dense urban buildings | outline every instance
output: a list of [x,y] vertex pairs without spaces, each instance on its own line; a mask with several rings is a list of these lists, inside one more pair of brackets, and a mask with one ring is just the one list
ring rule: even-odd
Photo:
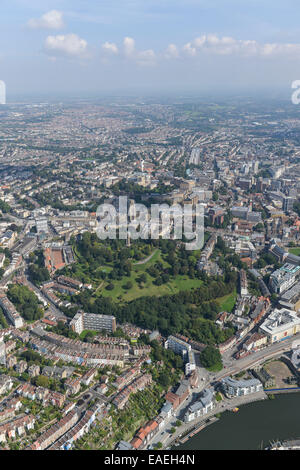
[[[198,429],[203,429],[225,410],[236,410],[246,402],[264,399],[279,388],[296,388],[299,382],[300,294],[300,204],[298,122],[293,108],[283,103],[252,102],[250,108],[240,100],[233,113],[230,100],[222,109],[196,98],[156,102],[148,97],[141,99],[92,100],[31,104],[13,103],[5,107],[5,119],[0,119],[0,441],[3,449],[53,450],[95,448],[105,450],[152,450],[180,444]],[[161,218],[154,225],[161,237],[135,237],[133,232],[122,239],[101,239],[97,230],[102,219],[97,208],[103,204],[118,212],[121,197],[127,197],[128,220],[117,219],[109,226],[117,231],[136,221],[141,207],[173,205],[173,214],[167,222]],[[204,246],[190,251],[185,249],[185,240],[174,237],[174,228],[179,219],[181,205],[195,209],[199,203],[204,213]]]

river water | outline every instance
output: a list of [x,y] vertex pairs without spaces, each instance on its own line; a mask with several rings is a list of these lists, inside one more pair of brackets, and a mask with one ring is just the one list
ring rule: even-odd
[[174,448],[178,450],[255,450],[264,448],[268,445],[270,441],[300,438],[300,393],[291,393],[289,394],[275,395],[275,398],[243,405],[237,413],[227,411],[222,414],[219,421],[210,425],[196,435],[184,444]]

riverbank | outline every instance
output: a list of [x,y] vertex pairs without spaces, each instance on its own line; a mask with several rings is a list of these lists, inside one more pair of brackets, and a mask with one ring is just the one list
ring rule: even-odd
[[[194,427],[192,431],[189,432],[184,436],[180,438],[178,444],[185,444],[189,439],[193,437],[205,428],[211,424],[212,424],[219,420],[219,418],[215,416],[211,417],[213,418],[210,418],[204,422],[202,422]],[[175,445],[176,447],[176,442]]]
[[275,395],[273,400],[265,399],[242,405],[237,414],[227,410],[221,415],[219,419],[203,429],[184,443],[174,448],[178,450],[252,450],[263,449],[269,446],[270,441],[285,441],[300,435],[300,394],[296,393],[281,394]]
[[185,423],[184,425],[189,427],[182,432],[182,426],[178,429],[171,442],[167,445],[170,446],[185,444],[186,442],[208,426],[218,421],[219,417],[218,415],[222,415],[226,411],[233,412],[234,409],[247,404],[258,401],[266,400],[267,396],[264,390],[256,393],[249,395],[239,397],[235,397],[230,399],[224,397],[222,401],[218,402],[216,407],[213,410],[202,417],[195,420],[189,423]]

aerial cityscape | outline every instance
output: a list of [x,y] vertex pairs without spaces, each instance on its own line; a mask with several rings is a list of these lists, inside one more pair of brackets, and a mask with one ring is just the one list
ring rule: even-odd
[[[191,464],[194,450],[300,450],[300,109],[292,95],[297,75],[281,65],[290,51],[299,55],[300,45],[293,39],[278,45],[258,38],[257,42],[205,35],[181,47],[169,43],[168,54],[180,62],[184,50],[194,57],[203,47],[222,59],[228,55],[228,69],[233,54],[254,53],[249,60],[259,61],[266,52],[276,50],[276,63],[281,72],[278,89],[286,85],[285,92],[262,94],[256,82],[246,91],[213,92],[206,84],[177,87],[178,74],[166,92],[167,86],[133,90],[135,81],[121,92],[121,73],[130,81],[127,59],[142,69],[140,78],[149,75],[162,57],[151,49],[136,51],[134,40],[125,35],[123,53],[117,42],[104,42],[100,48],[121,62],[107,65],[108,58],[96,59],[109,69],[105,90],[87,89],[84,94],[69,77],[78,59],[79,74],[88,74],[94,48],[74,34],[52,36],[72,22],[86,21],[98,25],[93,8],[68,10],[69,0],[59,11],[54,1],[48,11],[32,2],[11,2],[20,7],[17,23],[25,24],[21,34],[50,34],[46,39],[48,68],[54,66],[61,77],[50,89],[19,88],[8,59],[0,73],[0,450],[87,450],[110,451],[116,464],[125,452],[152,451],[149,462],[165,464],[174,452]],[[152,14],[159,23],[157,43],[161,33],[160,6],[151,0],[153,9],[142,11],[151,23]],[[186,10],[192,14],[194,8],[204,8],[202,1],[190,2]],[[106,1],[101,16],[105,30],[109,7]],[[64,74],[71,88],[66,92],[59,82]],[[117,69],[120,83],[109,85]],[[266,80],[273,69],[269,62],[264,71]],[[36,80],[26,71],[20,81]],[[180,14],[180,5],[175,0],[173,14]],[[133,453],[132,467],[143,452]],[[182,58],[187,74],[192,71]],[[12,14],[7,1],[7,19]]]

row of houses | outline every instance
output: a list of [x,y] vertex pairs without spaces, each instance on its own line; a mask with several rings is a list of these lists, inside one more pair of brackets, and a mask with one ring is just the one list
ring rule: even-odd
[[8,392],[13,388],[13,381],[11,377],[3,374],[1,375],[0,376],[0,395],[6,394]]
[[27,415],[15,419],[11,421],[0,426],[0,442],[6,442],[6,440],[14,439],[18,436],[23,436],[26,432],[34,428],[35,421],[35,417],[32,415]]
[[68,413],[59,421],[52,426],[46,431],[30,446],[30,450],[44,450],[46,449],[76,424],[79,418],[78,412],[75,410],[73,410]]
[[123,409],[125,406],[129,399],[131,394],[144,389],[152,383],[152,375],[150,374],[142,374],[131,382],[131,383],[121,390],[113,400],[113,404],[119,409]]
[[81,377],[69,378],[65,381],[65,387],[68,393],[72,395],[78,394],[81,388],[81,385],[89,386],[95,377],[98,371],[97,368],[92,368],[85,374]]
[[165,397],[166,400],[158,416],[140,428],[130,443],[122,441],[119,444],[118,449],[125,450],[140,450],[144,449],[157,432],[162,430],[165,426],[167,422],[175,412],[178,407],[189,397],[191,384],[190,380],[184,379],[180,383],[175,392],[168,391]]
[[74,442],[79,439],[85,434],[89,432],[91,426],[94,422],[100,410],[103,405],[97,404],[90,409],[86,411],[81,419],[76,423],[74,427],[67,432],[52,445],[47,450],[68,450],[72,447]]
[[19,313],[18,312],[15,307],[6,296],[5,294],[1,293],[0,294],[0,305],[3,309],[4,313],[8,319],[15,328],[22,328],[24,324],[23,320]]
[[42,387],[37,387],[28,383],[19,386],[16,390],[17,394],[26,398],[33,400],[37,400],[43,402],[44,405],[49,403],[61,409],[65,402],[65,395],[55,391],[51,391]]
[[143,361],[139,360],[134,366],[127,370],[119,376],[118,376],[113,384],[118,390],[120,390],[130,383],[140,372],[141,366],[143,362]]
[[62,359],[63,361],[91,367],[106,365],[115,365],[120,367],[124,367],[124,361],[128,354],[128,350],[125,346],[120,346],[104,344],[90,344],[68,339],[52,333],[47,333],[40,329],[32,329],[30,340],[31,347],[36,350],[41,354],[54,360],[58,359]]

